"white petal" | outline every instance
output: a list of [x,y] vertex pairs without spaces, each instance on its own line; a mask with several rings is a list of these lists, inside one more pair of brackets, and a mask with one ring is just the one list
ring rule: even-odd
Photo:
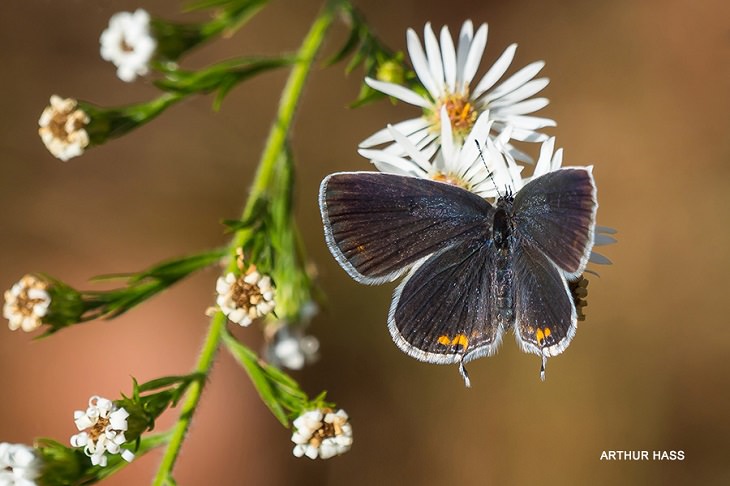
[[[414,118],[406,120],[393,125],[394,128],[408,136],[418,131],[430,126],[429,121],[423,117]],[[389,142],[393,140],[387,127],[380,130],[360,143],[359,147],[363,148],[367,148]]]
[[395,141],[400,145],[415,164],[425,171],[429,170],[431,165],[429,160],[423,156],[423,153],[419,150],[416,147],[406,136],[399,132],[389,125],[389,129]]
[[311,445],[306,445],[305,455],[311,459],[315,459],[319,456],[318,455],[319,452],[317,448]]
[[612,261],[603,255],[592,251],[589,257],[589,261],[596,264],[608,265],[612,264]]
[[[365,81],[370,87],[383,93],[401,100],[407,103],[424,108],[429,108],[433,105],[432,101],[426,99],[412,90],[397,84],[366,78]],[[437,96],[433,98],[439,98]]]
[[407,34],[407,45],[412,64],[417,75],[422,84],[435,100],[441,96],[442,92],[432,77],[427,59],[417,35],[413,29],[408,29]]
[[84,432],[79,434],[74,435],[70,438],[70,442],[71,446],[76,448],[79,447],[83,447],[87,445],[88,443],[88,435]]
[[440,42],[443,65],[444,79],[448,92],[454,93],[456,84],[456,71],[457,67],[456,62],[456,54],[452,38],[450,33],[448,27],[444,26],[441,30],[440,35]]
[[550,137],[548,140],[542,143],[539,156],[533,172],[533,178],[535,178],[545,174],[551,171],[551,164],[555,141],[555,137]]
[[453,173],[458,170],[456,157],[455,156],[455,149],[451,124],[448,115],[446,107],[442,106],[440,115],[441,119],[441,147],[444,163],[447,173]]
[[426,48],[429,70],[434,81],[440,93],[444,92],[445,83],[444,78],[444,71],[442,61],[442,56],[437,39],[429,21],[424,28],[424,41]]
[[92,426],[96,421],[91,419],[85,414],[82,415],[75,419],[75,424],[78,430],[83,430],[88,428]]
[[517,46],[517,44],[512,44],[507,47],[503,53],[482,78],[473,91],[473,98],[478,98],[485,92],[491,88],[504,74],[513,60]]
[[596,246],[600,246],[617,243],[616,239],[608,235],[599,233],[595,233],[594,238],[594,245]]
[[469,85],[473,79],[479,67],[487,41],[487,24],[482,24],[476,33],[471,43],[467,57],[463,68],[462,81],[463,85],[460,87],[463,89]]
[[543,108],[549,104],[549,100],[546,98],[534,98],[532,99],[512,104],[511,103],[506,106],[494,106],[497,104],[491,104],[490,108],[495,114],[498,113],[502,116],[509,115],[523,115],[537,111]]
[[463,76],[470,45],[473,37],[473,26],[471,21],[469,19],[463,23],[459,36],[457,51],[456,82],[456,91],[463,92],[464,86]]
[[396,171],[388,170],[380,170],[383,172],[388,172],[406,175],[412,175],[425,174],[427,171],[418,166],[416,162],[381,150],[361,149],[357,151],[364,157],[369,158],[378,167],[382,164],[392,167]]
[[125,449],[126,450],[122,450],[121,455],[122,458],[127,462],[131,462],[135,459],[135,454],[129,450]]
[[500,107],[501,110],[506,105],[515,104],[528,98],[541,91],[546,86],[550,83],[548,78],[539,78],[528,82],[516,90],[489,102],[489,107]]
[[127,430],[127,418],[129,417],[129,413],[123,408],[118,409],[110,414],[109,420],[111,425],[113,429],[118,430]]
[[528,81],[535,77],[544,66],[545,65],[544,61],[536,61],[526,66],[511,76],[494,89],[493,91],[485,96],[485,101],[490,101],[501,97],[508,93],[510,93],[520,87]]
[[326,438],[322,443],[320,447],[320,459],[327,459],[337,455],[337,450],[336,443]]
[[[552,127],[556,125],[555,121],[549,118],[541,117],[518,115],[510,115],[498,118],[494,114],[492,119],[497,120],[503,124],[510,125],[516,129],[529,130],[535,130],[547,127]],[[513,138],[517,139],[516,135],[513,135]]]

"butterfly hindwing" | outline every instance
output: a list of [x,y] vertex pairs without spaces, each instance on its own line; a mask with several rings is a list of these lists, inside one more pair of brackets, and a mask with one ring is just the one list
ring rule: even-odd
[[319,200],[327,245],[338,262],[356,281],[369,284],[376,284],[394,280],[411,266],[426,257],[445,248],[488,231],[487,223],[494,210],[490,204],[469,191],[443,183],[424,179],[374,172],[334,173],[321,182]]
[[555,170],[529,182],[515,195],[513,207],[515,231],[520,238],[531,243],[560,268],[569,278],[579,276],[584,270],[593,245],[597,204],[595,184],[590,169],[574,167]]
[[577,321],[577,314],[565,275],[535,246],[531,242],[518,239],[513,252],[514,287],[515,303],[515,335],[523,351],[545,356],[557,356],[567,347],[576,331]]
[[472,239],[447,248],[430,257],[415,267],[395,291],[389,315],[389,328],[395,342],[406,353],[420,360],[435,363],[458,363],[482,356],[493,354],[499,345],[502,329],[495,321],[492,300],[490,296],[492,264],[489,245],[482,239]]

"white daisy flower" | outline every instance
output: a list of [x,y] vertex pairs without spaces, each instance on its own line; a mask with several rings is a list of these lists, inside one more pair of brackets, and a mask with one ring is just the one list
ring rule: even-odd
[[0,445],[0,485],[7,486],[34,486],[37,484],[34,480],[41,476],[42,460],[32,447],[27,446],[23,444],[14,444],[3,442]]
[[110,19],[108,28],[101,34],[100,41],[102,58],[113,63],[117,66],[117,77],[126,82],[133,82],[137,76],[142,76],[147,74],[149,70],[149,63],[153,56],[158,43],[150,32],[150,16],[144,9],[137,9],[134,13],[126,12],[119,12],[113,15]]
[[81,155],[89,143],[89,137],[87,132],[84,128],[90,121],[89,116],[82,110],[77,108],[77,101],[70,98],[64,99],[54,94],[50,99],[50,106],[45,108],[39,120],[39,134],[47,148],[53,155],[63,161]]
[[[515,187],[521,179],[522,167],[516,164],[514,158],[505,153],[504,148],[510,136],[510,129],[505,130],[496,138],[486,138],[484,146],[477,146],[477,137],[487,134],[494,121],[490,119],[489,112],[484,112],[479,116],[473,128],[466,136],[462,145],[456,142],[449,118],[444,116],[445,123],[441,124],[440,146],[435,154],[436,147],[432,145],[424,148],[419,148],[393,125],[388,127],[390,135],[403,153],[399,155],[392,150],[359,149],[360,154],[370,159],[380,171],[397,174],[431,179],[450,183],[464,188],[486,198],[497,198],[505,187]],[[444,114],[448,108],[441,106],[441,110]]]
[[238,276],[232,272],[218,278],[216,285],[217,298],[216,302],[222,312],[226,315],[228,319],[242,326],[249,326],[254,319],[262,317],[273,311],[275,307],[274,295],[275,289],[268,275],[260,275],[255,266],[251,265],[244,275]]
[[[462,26],[456,50],[450,32],[446,26],[441,29],[439,42],[428,22],[424,30],[425,51],[415,31],[410,28],[407,33],[407,45],[413,67],[426,92],[422,94],[398,84],[366,78],[366,82],[370,87],[405,102],[423,108],[422,116],[397,123],[394,128],[406,135],[413,144],[420,148],[425,148],[438,140],[440,130],[442,107],[446,107],[456,140],[460,141],[466,138],[481,114],[488,111],[493,122],[489,129],[498,135],[508,127],[512,128],[511,139],[528,142],[541,142],[548,138],[538,130],[556,125],[552,119],[528,115],[546,106],[549,101],[545,98],[531,98],[545,87],[549,82],[547,78],[534,79],[544,65],[543,61],[533,62],[498,84],[508,68],[514,56],[517,44],[510,45],[475,86],[471,86],[480,64],[487,40],[487,24],[482,24],[474,34],[472,21],[466,21]],[[368,148],[382,144],[389,144],[394,141],[390,130],[383,129],[363,141],[360,146]],[[506,146],[517,159],[529,161],[529,157],[510,146]],[[397,152],[397,146],[391,146],[390,150]]]
[[23,331],[30,332],[35,330],[43,324],[43,318],[47,315],[51,302],[51,298],[48,291],[48,283],[33,275],[26,275],[4,293],[3,317],[9,320],[9,326],[10,330],[22,329]]
[[130,463],[134,458],[134,453],[126,449],[121,449],[121,445],[126,442],[125,433],[128,427],[127,420],[129,413],[123,408],[117,408],[111,400],[97,396],[92,396],[89,400],[89,405],[86,411],[78,410],[74,412],[74,419],[77,429],[82,432],[71,437],[70,442],[72,447],[83,447],[86,455],[91,459],[92,465],[106,466],[107,462],[106,451],[110,454],[120,454],[123,459]]
[[294,431],[291,439],[296,445],[293,450],[293,454],[297,457],[307,456],[311,459],[321,458],[326,459],[347,452],[351,447],[353,441],[352,428],[348,420],[348,416],[345,411],[341,409],[334,413],[331,409],[320,409],[305,412],[293,421]]

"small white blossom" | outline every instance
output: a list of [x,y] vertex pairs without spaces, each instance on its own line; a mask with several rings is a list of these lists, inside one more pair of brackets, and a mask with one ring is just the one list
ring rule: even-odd
[[54,94],[50,99],[50,106],[45,108],[39,120],[39,134],[47,148],[56,158],[65,161],[82,154],[89,143],[89,137],[87,132],[84,128],[90,121],[89,116],[82,110],[77,108],[77,101],[70,98],[64,99]]
[[119,12],[113,15],[110,19],[108,28],[103,32],[100,38],[102,58],[113,63],[117,66],[117,77],[126,82],[133,82],[137,76],[143,76],[149,72],[149,63],[153,56],[158,43],[150,32],[150,16],[144,9],[137,9],[134,13],[126,12]]
[[40,476],[42,461],[33,448],[22,444],[14,444],[3,442],[0,445],[0,486],[36,486],[35,480]]
[[293,450],[293,455],[297,457],[307,456],[311,459],[321,458],[325,459],[348,452],[353,442],[352,428],[345,411],[341,409],[334,413],[331,409],[319,409],[305,412],[293,421],[294,430],[291,440],[296,444]]
[[309,335],[305,335],[301,324],[294,327],[285,323],[276,330],[272,341],[267,349],[267,353],[270,362],[276,365],[295,370],[301,369],[307,364],[315,362],[318,358],[319,342],[315,336]]
[[120,448],[126,442],[125,433],[128,427],[127,420],[129,413],[123,408],[117,408],[111,400],[97,396],[92,396],[89,400],[89,405],[86,411],[78,410],[74,412],[74,419],[77,429],[82,432],[71,437],[70,442],[73,447],[83,447],[86,455],[91,459],[92,465],[106,466],[107,462],[106,451],[110,454],[120,454],[123,459],[130,463],[134,458],[134,454],[128,450]]
[[[413,29],[407,31],[408,52],[415,71],[426,93],[417,92],[399,84],[367,78],[366,83],[371,87],[388,95],[421,108],[423,112],[422,116],[397,123],[395,128],[421,149],[438,144],[443,106],[451,122],[457,142],[464,139],[482,113],[489,112],[490,130],[498,134],[510,127],[512,139],[528,142],[542,142],[548,137],[538,131],[543,128],[556,125],[552,119],[528,115],[548,105],[547,98],[531,98],[549,84],[546,78],[534,79],[545,64],[541,61],[534,62],[521,69],[501,83],[497,84],[509,67],[518,45],[511,44],[475,86],[471,86],[480,64],[487,41],[487,24],[482,24],[474,34],[472,21],[466,21],[461,27],[457,48],[447,27],[442,28],[438,40],[429,22],[424,29],[424,47]],[[392,132],[384,128],[363,141],[360,146],[366,148],[393,142]],[[530,161],[529,157],[509,145],[505,146],[517,159]],[[397,145],[389,145],[389,151],[399,154]]]
[[244,275],[238,276],[232,272],[218,278],[216,285],[217,296],[216,301],[221,311],[226,315],[228,319],[242,326],[248,326],[257,318],[265,316],[274,310],[275,306],[274,296],[275,290],[268,275],[262,276],[252,264]]
[[26,275],[4,293],[3,317],[9,320],[9,329],[14,330],[21,329],[27,332],[33,331],[43,324],[43,317],[47,314],[51,302],[51,298],[48,292],[48,283],[33,275]]

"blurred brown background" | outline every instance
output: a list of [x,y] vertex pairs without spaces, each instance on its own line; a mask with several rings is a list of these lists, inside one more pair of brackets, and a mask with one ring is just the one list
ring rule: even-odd
[[[405,356],[392,344],[385,322],[393,285],[369,289],[350,280],[326,251],[315,199],[322,176],[337,170],[369,170],[369,163],[355,153],[357,143],[385,124],[417,113],[411,106],[383,103],[354,111],[344,108],[356,95],[360,74],[343,77],[341,67],[314,70],[298,115],[293,141],[298,164],[297,210],[311,258],[317,265],[330,303],[310,328],[322,341],[322,360],[296,376],[312,394],[324,389],[351,414],[356,443],[348,455],[322,462],[293,458],[289,436],[261,404],[246,377],[226,353],[221,353],[175,472],[180,485],[258,485],[617,484],[730,484],[728,361],[730,340],[727,309],[730,182],[730,4],[723,0],[686,1],[399,1],[360,0],[356,2],[386,42],[396,49],[405,49],[405,28],[448,24],[455,34],[465,18],[491,24],[482,72],[512,41],[520,45],[512,71],[536,59],[545,59],[550,104],[542,113],[557,120],[558,145],[566,148],[566,165],[594,164],[600,195],[599,223],[617,228],[620,242],[604,251],[615,263],[591,281],[587,318],[567,353],[549,362],[547,382],[538,380],[539,359],[520,353],[510,335],[497,356],[470,365],[473,389],[465,389],[456,368],[422,364]],[[219,219],[238,217],[287,73],[270,73],[233,91],[218,114],[210,111],[211,98],[190,99],[142,129],[63,164],[49,155],[37,135],[37,119],[53,93],[116,106],[153,97],[157,91],[146,81],[125,85],[98,53],[98,38],[113,13],[143,6],[154,15],[181,20],[178,1],[4,1],[0,3],[1,178],[0,288],[9,288],[24,272],[44,271],[85,289],[92,274],[138,270],[162,259],[225,243]],[[214,269],[198,275],[117,320],[80,325],[41,342],[0,328],[0,440],[27,443],[42,435],[64,441],[75,432],[71,414],[93,394],[115,397],[130,390],[130,374],[141,381],[167,374],[181,374],[192,368],[207,322],[203,312],[213,299]],[[295,50],[321,2],[275,1],[234,37],[202,48],[184,61],[192,68],[237,55]],[[602,450],[684,450],[683,462],[601,462]],[[138,460],[106,484],[148,484],[161,456],[154,453]],[[332,53],[344,38],[345,29],[335,26],[325,50]],[[241,334],[256,347],[259,335],[254,327]],[[173,423],[175,411],[159,422],[161,429]]]

